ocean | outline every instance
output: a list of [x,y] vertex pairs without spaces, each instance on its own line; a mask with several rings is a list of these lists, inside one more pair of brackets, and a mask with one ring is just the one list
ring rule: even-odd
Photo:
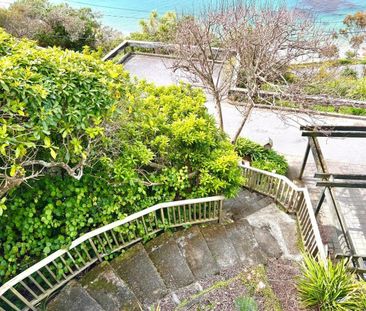
[[[147,18],[152,10],[155,10],[162,14],[168,11],[175,11],[179,13],[191,13],[199,10],[202,5],[209,4],[216,0],[67,0],[66,2],[73,6],[78,7],[89,7],[101,13],[103,23],[120,31],[125,34],[139,30],[139,20]],[[324,23],[325,28],[334,29],[340,28],[343,20],[346,15],[361,10],[366,10],[366,0],[287,0],[286,4],[290,7],[303,8],[310,9],[318,16],[319,22]],[[50,0],[53,2],[65,2],[64,0]]]

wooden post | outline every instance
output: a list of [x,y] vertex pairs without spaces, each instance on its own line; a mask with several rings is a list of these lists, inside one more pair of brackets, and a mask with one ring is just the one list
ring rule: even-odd
[[303,175],[307,162],[310,151],[310,138],[308,138],[308,142],[305,153],[302,165],[299,176],[300,181],[302,179]]
[[223,207],[223,200],[220,200],[219,203],[219,224],[223,224],[224,222]]
[[322,192],[321,196],[317,204],[317,206],[315,212],[315,217],[317,217],[320,211],[322,205],[325,199],[325,193],[327,188],[325,186]]

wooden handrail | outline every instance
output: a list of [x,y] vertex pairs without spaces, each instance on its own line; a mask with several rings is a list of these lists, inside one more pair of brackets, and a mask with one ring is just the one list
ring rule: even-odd
[[[223,196],[216,196],[212,197],[184,200],[158,204],[139,212],[85,234],[73,241],[67,249],[60,249],[16,276],[0,287],[0,311],[2,302],[16,310],[17,306],[14,301],[5,297],[5,294],[10,292],[12,296],[21,305],[20,310],[26,307],[32,310],[36,310],[34,306],[47,297],[53,292],[83,271],[88,267],[104,257],[140,241],[143,237],[151,235],[163,230],[163,228],[172,228],[185,225],[202,223],[220,220]],[[114,230],[133,223],[143,225],[143,234],[137,237],[133,237],[132,241],[125,241],[122,235],[118,238]],[[45,285],[37,281],[32,275],[39,274],[41,278],[45,278],[43,269],[47,270],[49,274],[53,276],[52,284],[43,292],[39,294],[35,293],[37,288],[41,288]],[[63,265],[72,272],[65,274],[62,280],[58,280],[55,276],[55,272],[51,269],[58,259],[62,261]],[[71,253],[74,249],[84,265],[78,263]],[[71,258],[77,269],[76,269],[64,259],[63,255]],[[86,257],[81,256],[82,249],[85,251]],[[17,290],[17,286],[21,287],[23,291]],[[153,219],[153,223],[150,223],[149,217]],[[206,209],[203,214],[202,208]],[[105,247],[110,246],[108,251]],[[89,247],[85,250],[87,243]],[[177,215],[176,209],[179,209]]]
[[[25,308],[36,310],[36,305],[87,268],[114,252],[119,251],[131,245],[140,241],[145,237],[151,236],[165,229],[188,225],[215,221],[219,221],[222,216],[221,212],[224,196],[213,196],[215,197],[186,200],[158,204],[139,212],[85,234],[73,241],[68,248],[59,250],[50,255],[16,276],[0,287],[0,311],[2,303],[17,311]],[[302,239],[307,251],[321,260],[326,260],[326,251],[321,239],[314,212],[307,189],[298,187],[294,183],[284,176],[247,166],[240,165],[246,178],[245,187],[271,197],[289,212],[296,213]],[[59,263],[63,268],[59,278],[56,274]],[[126,229],[125,233],[118,232],[118,229]],[[50,279],[43,283],[48,274]]]
[[272,198],[288,212],[292,212],[296,215],[304,245],[307,251],[314,256],[317,256],[320,260],[325,261],[327,257],[325,248],[323,244],[313,208],[308,190],[297,186],[285,176],[269,172],[248,166],[240,164],[246,178],[246,186],[250,189],[256,191]]

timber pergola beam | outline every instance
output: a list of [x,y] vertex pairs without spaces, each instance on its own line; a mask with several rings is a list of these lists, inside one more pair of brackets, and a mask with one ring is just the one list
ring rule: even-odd
[[316,183],[316,186],[323,187],[336,188],[334,187],[341,188],[366,188],[366,183],[348,182],[329,181],[320,181]]
[[[336,187],[343,188],[366,188],[366,180],[366,175],[352,174],[342,174],[322,173],[316,173],[313,177],[322,179],[322,181],[317,181],[316,186],[324,187],[328,187],[332,188]],[[361,181],[365,181],[365,182],[359,182]]]
[[365,180],[366,182],[366,175],[352,174],[342,174],[324,173],[315,173],[314,176],[316,178],[324,178],[328,179],[328,178],[332,177],[337,180],[341,179],[348,180]]
[[302,136],[309,137],[339,137],[362,138],[366,138],[366,126],[301,126],[300,129],[302,132]]

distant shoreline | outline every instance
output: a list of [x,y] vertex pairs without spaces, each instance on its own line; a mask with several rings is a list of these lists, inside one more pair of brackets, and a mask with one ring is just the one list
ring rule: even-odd
[[[140,0],[132,2],[128,0],[48,0],[52,3],[66,3],[76,8],[88,7],[102,15],[101,21],[103,25],[111,27],[121,32],[126,35],[139,30],[139,20],[149,18],[151,11],[155,10],[160,14],[170,11],[184,12],[188,13],[195,10],[201,5],[216,0]],[[317,22],[322,24],[328,31],[337,30],[341,28],[344,17],[361,10],[366,10],[366,0],[349,0],[345,1],[339,0],[285,0],[289,7],[295,8],[301,2],[304,8],[311,8],[319,18]],[[1,0],[0,7],[5,8],[16,0]],[[278,0],[270,0],[275,3]]]

